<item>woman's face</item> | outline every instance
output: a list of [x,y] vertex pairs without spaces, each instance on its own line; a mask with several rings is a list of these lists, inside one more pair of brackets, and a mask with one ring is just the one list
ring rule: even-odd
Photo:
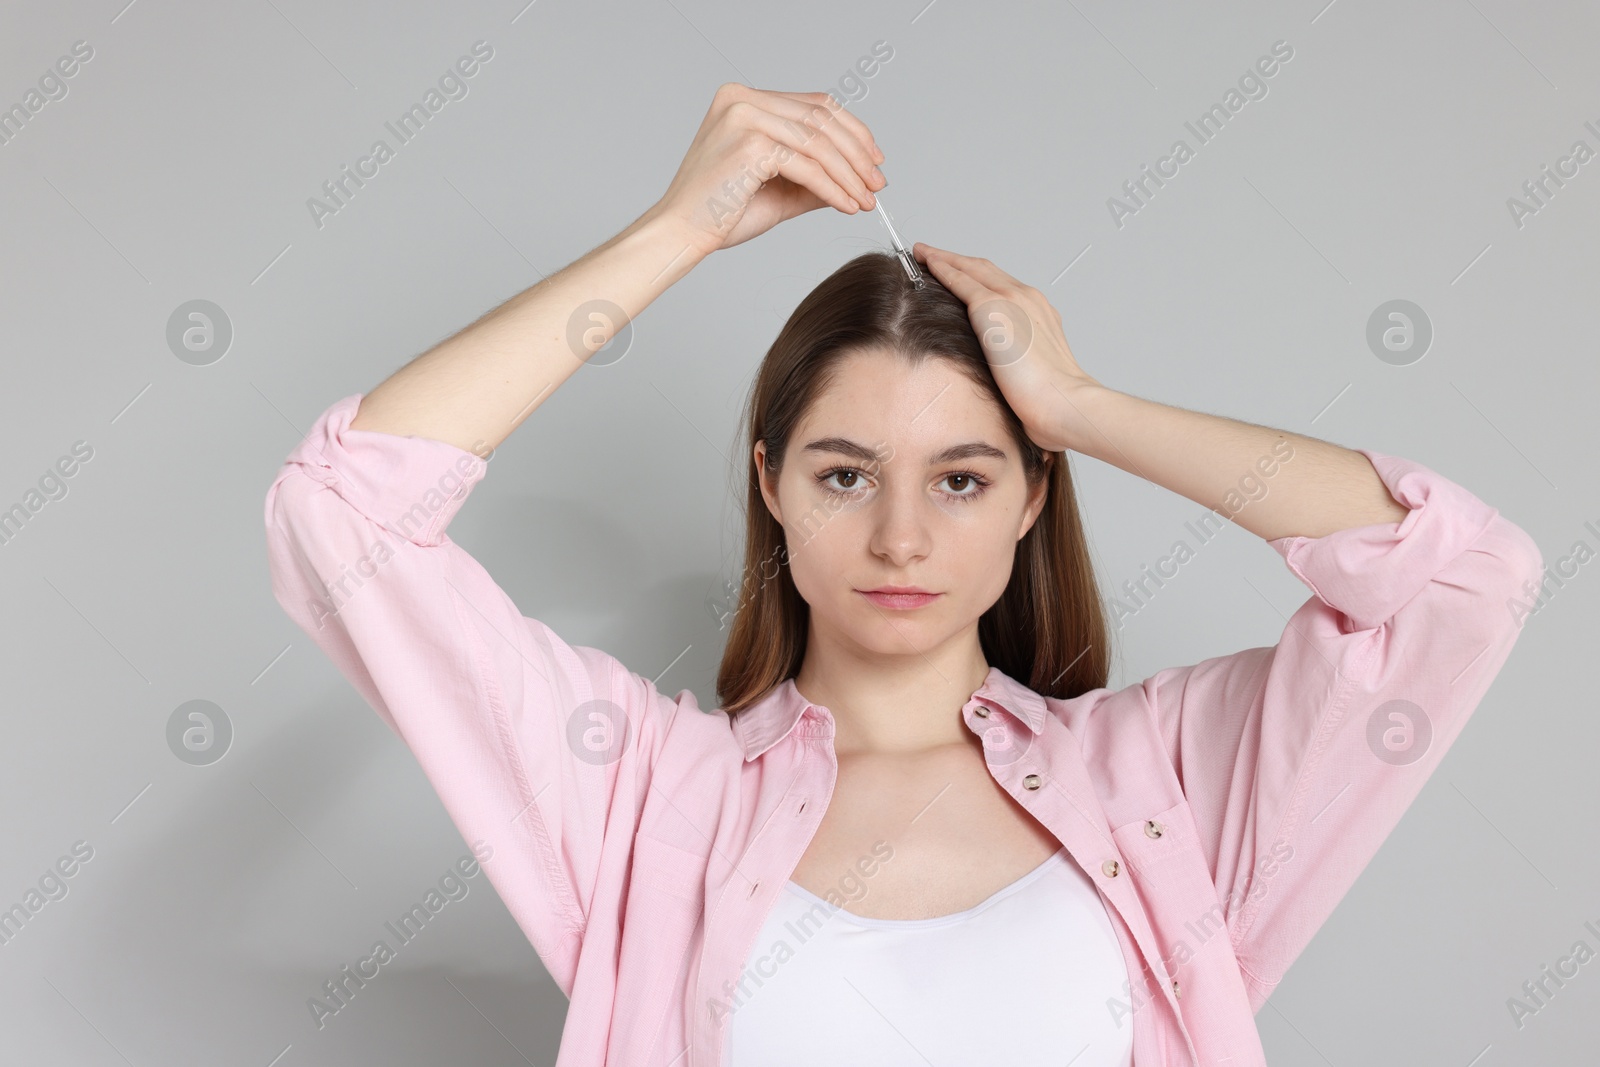
[[[1018,450],[994,401],[946,358],[928,358],[916,366],[892,352],[870,349],[842,360],[833,384],[817,398],[792,437],[781,474],[775,481],[764,465],[764,442],[754,447],[767,507],[786,530],[789,568],[798,591],[810,607],[812,627],[866,655],[923,654],[967,630],[1002,595],[1011,573],[1016,543],[1032,525],[1044,504],[1046,482],[1029,491]],[[896,606],[862,595],[886,586],[914,587],[938,594],[921,606]]]

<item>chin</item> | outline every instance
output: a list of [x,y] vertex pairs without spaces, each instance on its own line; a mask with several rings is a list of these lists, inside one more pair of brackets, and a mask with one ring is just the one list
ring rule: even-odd
[[858,624],[851,627],[852,635],[857,645],[883,655],[905,655],[914,648],[917,652],[924,652],[938,645],[947,635],[944,623],[924,618],[913,618],[908,615],[896,614],[886,618],[874,615],[864,626]]

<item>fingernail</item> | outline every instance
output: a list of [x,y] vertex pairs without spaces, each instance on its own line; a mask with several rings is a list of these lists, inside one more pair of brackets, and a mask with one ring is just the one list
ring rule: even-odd
[[887,180],[880,169],[878,167],[874,166],[872,173],[878,178],[887,184]]

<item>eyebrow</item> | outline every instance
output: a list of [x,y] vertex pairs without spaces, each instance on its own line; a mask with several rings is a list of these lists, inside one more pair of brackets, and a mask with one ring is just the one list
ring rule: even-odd
[[[845,455],[866,463],[879,462],[880,456],[874,450],[846,438],[834,436],[811,441],[801,449],[801,453],[817,453]],[[953,445],[929,456],[926,463],[934,465],[974,458],[990,458],[1005,462],[1008,457],[1007,452],[981,441]]]

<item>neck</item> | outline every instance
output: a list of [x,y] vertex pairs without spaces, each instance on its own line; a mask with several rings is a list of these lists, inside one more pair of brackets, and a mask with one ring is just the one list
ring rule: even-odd
[[839,756],[862,754],[908,754],[968,741],[968,734],[959,713],[986,678],[989,669],[974,631],[965,640],[949,642],[937,649],[900,656],[884,656],[841,647],[814,633],[808,636],[807,653],[794,682],[804,699],[827,708],[835,720],[834,749]]

